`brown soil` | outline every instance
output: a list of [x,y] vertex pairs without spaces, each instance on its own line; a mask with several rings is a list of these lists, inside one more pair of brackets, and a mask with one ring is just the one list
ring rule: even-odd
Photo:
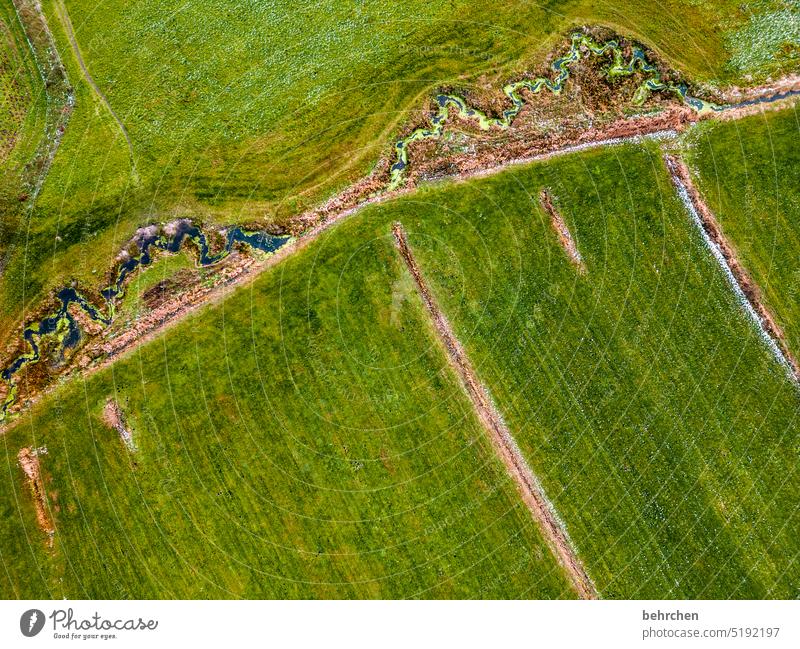
[[109,398],[106,403],[103,410],[103,421],[111,428],[117,431],[123,443],[130,449],[134,448],[132,434],[126,423],[124,413],[116,400]]
[[494,405],[485,386],[481,384],[468,357],[430,291],[409,247],[404,229],[398,222],[392,228],[398,250],[414,280],[425,305],[433,321],[434,328],[447,354],[448,360],[459,377],[480,421],[487,432],[494,447],[516,484],[523,499],[553,552],[568,574],[574,589],[582,599],[594,599],[598,597],[596,590],[571,544],[566,532],[558,520],[538,481],[526,463],[507,426]]
[[47,508],[44,485],[41,474],[41,469],[37,450],[26,447],[20,450],[18,454],[19,464],[25,474],[30,491],[33,498],[36,511],[37,522],[40,528],[48,536],[48,546],[52,548],[55,529]]
[[160,281],[142,293],[141,298],[147,308],[151,310],[155,309],[163,305],[169,300],[174,299],[175,295],[193,287],[199,282],[199,277],[197,273],[189,269],[180,269],[173,275]]
[[88,336],[96,336],[103,332],[105,327],[102,322],[94,320],[77,304],[73,302],[69,305],[68,310],[73,317],[80,328],[82,333]]
[[254,258],[246,256],[237,256],[234,263],[230,263],[219,271],[211,284],[198,284],[167,301],[161,304],[134,323],[131,327],[120,333],[116,332],[113,338],[98,341],[88,348],[88,353],[93,356],[95,351],[109,357],[116,355],[141,339],[145,333],[162,327],[165,323],[183,315],[199,304],[206,301],[208,297],[217,287],[230,285],[238,278],[246,274],[256,262]]
[[410,153],[411,164],[408,185],[412,187],[421,181],[447,176],[470,176],[482,170],[499,168],[513,162],[525,162],[553,152],[584,144],[612,139],[637,137],[668,131],[681,132],[690,124],[699,121],[700,116],[688,106],[676,105],[656,115],[631,119],[620,117],[601,126],[592,125],[581,128],[550,130],[543,132],[529,132],[524,137],[512,132],[506,141],[499,139],[470,147],[467,151],[437,150],[438,142],[433,142],[433,148],[422,152],[422,156],[415,156],[416,151]]
[[588,271],[580,254],[569,230],[559,211],[554,206],[549,190],[543,189],[540,193],[539,197],[542,208],[548,213],[551,219],[551,224],[558,237],[560,242],[570,259],[582,275]]
[[679,181],[686,189],[690,199],[701,220],[704,230],[720,249],[734,277],[758,316],[763,328],[778,346],[789,364],[796,379],[800,381],[800,367],[789,349],[783,332],[763,302],[761,290],[749,275],[738,259],[734,249],[724,236],[721,226],[693,183],[689,169],[683,160],[676,155],[666,155],[665,159],[674,181]]

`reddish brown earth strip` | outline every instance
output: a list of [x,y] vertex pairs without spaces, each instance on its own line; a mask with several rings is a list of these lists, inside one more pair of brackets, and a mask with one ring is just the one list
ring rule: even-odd
[[48,546],[52,547],[55,530],[46,505],[44,484],[42,479],[39,459],[37,450],[26,447],[20,450],[18,454],[19,464],[25,474],[30,491],[33,498],[36,511],[37,522],[40,528],[48,536]]
[[402,226],[398,223],[393,226],[393,232],[398,250],[414,280],[427,310],[432,318],[434,328],[447,354],[449,362],[458,375],[479,419],[510,475],[515,482],[523,499],[551,549],[567,573],[576,592],[582,599],[596,599],[598,595],[594,586],[571,544],[566,532],[558,520],[538,481],[528,466],[502,417],[495,407],[485,386],[481,384],[469,359],[446,318],[439,308],[414,258]]
[[774,340],[784,357],[796,379],[800,381],[800,367],[789,349],[783,332],[763,302],[760,288],[751,278],[738,259],[735,251],[725,237],[719,223],[693,183],[690,171],[684,161],[676,155],[666,155],[665,160],[674,182],[682,184],[685,188],[691,202],[700,218],[703,228],[709,237],[719,248],[736,281],[758,317],[764,331]]
[[585,274],[587,270],[584,261],[564,220],[560,213],[553,204],[551,195],[547,189],[543,189],[540,193],[539,197],[542,208],[548,213],[551,219],[551,224],[558,237],[560,242],[570,259],[577,268],[581,274]]

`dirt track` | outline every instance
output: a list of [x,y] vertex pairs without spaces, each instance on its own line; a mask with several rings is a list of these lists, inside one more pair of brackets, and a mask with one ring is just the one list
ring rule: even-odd
[[48,546],[52,547],[55,530],[46,506],[44,484],[41,475],[41,469],[37,450],[26,447],[20,450],[18,454],[18,461],[25,475],[35,505],[37,521],[40,528],[48,537]]
[[398,223],[393,226],[393,232],[398,250],[414,280],[428,312],[432,319],[434,328],[447,354],[448,360],[458,375],[481,423],[487,432],[494,447],[517,486],[522,498],[539,526],[542,534],[568,575],[575,590],[582,599],[597,599],[598,595],[594,586],[578,557],[565,531],[558,520],[538,481],[527,464],[502,417],[492,402],[487,389],[480,382],[471,363],[446,318],[439,308],[425,281],[409,247],[403,226]]
[[58,0],[54,6],[60,20],[69,40],[77,61],[85,79],[114,120],[127,143],[133,176],[137,178],[137,174],[132,141],[122,121],[113,109],[104,93],[100,89],[91,75],[86,65],[75,36],[73,26],[66,7],[62,1]]
[[540,193],[539,197],[541,206],[549,215],[551,219],[551,224],[559,239],[562,246],[572,262],[579,270],[581,274],[585,274],[587,270],[586,266],[570,232],[562,216],[553,204],[552,198],[548,190],[544,189]]
[[707,235],[719,249],[736,282],[755,313],[765,334],[774,342],[796,380],[800,380],[800,367],[789,349],[783,332],[763,302],[760,289],[740,263],[734,250],[725,237],[717,220],[693,183],[689,169],[683,160],[675,155],[666,155],[665,160],[676,185],[680,191],[681,186],[685,189]]

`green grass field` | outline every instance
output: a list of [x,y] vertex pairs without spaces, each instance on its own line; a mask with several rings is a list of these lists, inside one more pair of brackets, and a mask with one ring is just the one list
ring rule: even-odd
[[[571,592],[507,475],[489,447],[428,329],[411,283],[405,280],[382,221],[352,221],[323,243],[299,255],[220,306],[186,322],[138,354],[87,381],[74,381],[1,440],[6,468],[0,488],[0,597],[133,597],[572,597]],[[31,500],[15,458],[23,444],[49,448],[41,461],[58,531],[52,554],[36,524]],[[116,395],[125,410],[139,450],[130,455],[115,432],[101,423],[101,409],[110,395]]]
[[[699,2],[674,0],[658,5],[637,0],[622,8],[585,1],[477,5],[458,1],[414,2],[391,8],[378,1],[352,5],[329,1],[322,3],[243,4],[226,1],[184,3],[179,10],[159,2],[105,2],[101,10],[86,0],[45,0],[42,4],[76,95],[75,112],[28,228],[23,229],[0,286],[0,326],[5,332],[48,291],[74,278],[90,286],[138,225],[178,214],[221,223],[286,220],[368,172],[381,154],[388,151],[393,135],[435,87],[448,83],[490,82],[498,86],[515,74],[537,67],[562,35],[577,24],[604,24],[643,41],[696,81],[725,83],[761,78],[775,66],[764,68],[759,59],[733,65],[737,32],[750,29],[756,17],[773,15],[782,3]],[[130,135],[135,174],[126,141],[110,110],[116,114]],[[81,68],[68,34],[71,29],[88,74]],[[783,46],[783,42],[761,44],[761,50]],[[90,77],[108,103],[90,86]]]
[[[437,342],[413,282],[392,245],[391,224],[401,221],[429,284],[568,531],[591,578],[605,598],[797,598],[800,594],[799,394],[752,327],[674,192],[656,143],[583,152],[476,180],[423,185],[415,194],[365,209],[265,274],[98,373],[65,381],[0,436],[5,461],[0,484],[0,598],[278,598],[319,597],[556,598],[574,595],[493,449]],[[444,84],[495,84],[536,67],[573,25],[601,24],[642,41],[690,79],[712,87],[752,83],[797,68],[793,4],[776,1],[597,4],[589,1],[477,4],[458,0],[404,3],[185,3],[43,0],[42,4],[77,102],[35,208],[24,214],[19,192],[26,164],[40,145],[47,115],[45,94],[10,0],[0,6],[31,101],[17,143],[0,168],[0,337],[5,341],[49,292],[74,280],[83,289],[102,288],[121,246],[140,225],[187,216],[204,223],[281,223],[367,173],[431,90]],[[707,200],[787,334],[790,348],[800,355],[799,183],[796,108],[731,123],[701,124],[678,142]],[[41,457],[48,507],[58,530],[49,550],[16,454],[24,446],[48,448]],[[194,265],[183,255],[161,259],[130,282],[120,312],[129,319],[142,312],[144,292]],[[555,199],[588,269],[580,275],[564,253],[537,196],[545,187]],[[101,418],[108,398],[117,398],[134,432],[134,453]]]
[[23,186],[26,179],[25,165],[32,156],[43,135],[45,112],[44,88],[22,28],[10,0],[1,0],[0,5],[0,134],[0,228],[0,252],[18,237],[23,207],[19,197],[25,190]]
[[[566,524],[603,597],[675,597],[726,598],[796,597],[800,586],[798,526],[798,394],[748,321],[676,197],[657,148],[622,147],[521,169],[480,181],[432,189],[378,210],[389,220],[402,220],[418,259],[451,322]],[[541,187],[550,187],[589,270],[579,275],[560,246],[537,202]]]
[[786,335],[789,347],[796,356],[800,351],[800,154],[797,143],[800,132],[800,122],[796,107],[778,112],[770,112],[741,121],[707,125],[689,138],[686,144],[686,155],[696,173],[698,186],[746,268],[763,292],[765,301]]
[[[800,587],[797,450],[798,395],[750,325],[676,198],[655,145],[620,147],[557,159],[477,181],[431,187],[412,197],[367,209],[221,304],[205,310],[99,375],[65,385],[2,437],[7,456],[1,539],[5,596],[512,596],[564,596],[565,585],[475,421],[433,338],[419,299],[391,244],[390,223],[401,220],[432,287],[571,535],[603,597],[795,597]],[[50,450],[42,460],[58,530],[54,552],[48,554],[14,458],[19,447],[30,444]],[[538,205],[538,192],[550,188],[588,266],[585,276],[574,271]],[[127,412],[140,450],[131,456],[98,416],[105,399],[115,393]]]

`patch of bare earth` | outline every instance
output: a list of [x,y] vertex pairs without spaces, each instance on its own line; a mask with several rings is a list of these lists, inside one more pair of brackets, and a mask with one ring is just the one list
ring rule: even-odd
[[560,213],[553,204],[553,200],[548,190],[544,189],[539,194],[540,205],[550,217],[552,226],[558,237],[561,244],[571,261],[578,269],[581,274],[585,274],[587,270],[585,263],[577,248],[576,244],[566,223]]
[[106,402],[103,411],[103,421],[111,428],[117,431],[121,440],[129,450],[135,450],[135,445],[133,439],[132,433],[127,424],[125,416],[121,408],[116,400],[109,398]]
[[55,529],[46,504],[45,489],[41,474],[41,468],[39,458],[40,450],[27,447],[20,449],[18,455],[18,462],[23,471],[34,502],[36,513],[37,522],[40,528],[47,536],[48,546],[52,548]]
[[719,248],[735,280],[758,317],[762,328],[777,345],[791,369],[795,379],[800,380],[800,367],[789,349],[783,332],[764,303],[760,289],[741,264],[732,245],[727,240],[715,216],[703,199],[693,182],[689,168],[679,156],[667,154],[665,159],[674,182],[684,187],[700,219],[703,228],[708,236]]
[[434,328],[446,352],[449,362],[458,376],[473,406],[477,416],[487,433],[496,451],[516,485],[525,503],[554,554],[565,570],[576,593],[583,599],[596,599],[598,595],[593,583],[586,572],[552,506],[546,497],[541,486],[524,459],[504,420],[494,405],[486,387],[480,382],[468,357],[430,291],[410,248],[403,227],[398,223],[392,227],[397,248],[415,282],[419,293],[432,320]]

